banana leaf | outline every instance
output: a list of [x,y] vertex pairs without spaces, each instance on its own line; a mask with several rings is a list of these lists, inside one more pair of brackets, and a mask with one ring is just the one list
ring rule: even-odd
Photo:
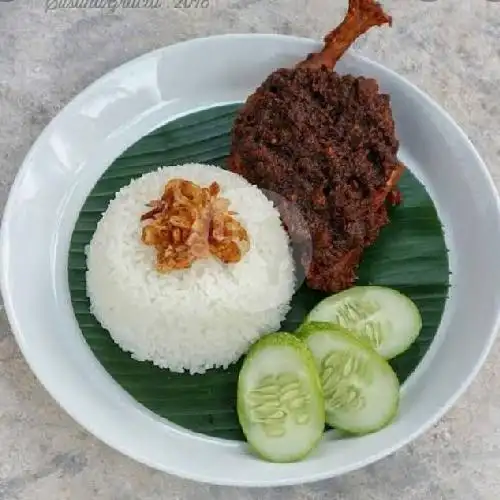
[[[191,162],[210,163],[224,167],[229,150],[231,128],[240,103],[201,111],[171,122],[139,140],[112,163],[95,185],[82,208],[73,231],[68,261],[70,293],[75,314],[85,340],[95,356],[111,376],[140,403],[152,411],[174,423],[192,431],[216,437],[237,440],[244,440],[236,414],[236,383],[242,359],[226,370],[212,370],[202,375],[179,374],[155,367],[152,363],[135,361],[115,344],[89,311],[89,302],[85,290],[86,263],[84,249],[91,239],[99,219],[116,192],[132,180],[163,165]],[[423,316],[423,327],[420,335],[410,350],[390,361],[402,384],[414,370],[431,345],[441,319],[449,287],[448,256],[441,225],[432,200],[423,185],[407,170],[400,182],[404,203],[390,210],[391,223],[384,228],[376,244],[366,250],[358,274],[358,284],[373,284],[390,286],[403,292],[416,302]],[[291,332],[302,322],[305,316],[325,295],[303,285],[294,296],[292,309],[280,328]]]

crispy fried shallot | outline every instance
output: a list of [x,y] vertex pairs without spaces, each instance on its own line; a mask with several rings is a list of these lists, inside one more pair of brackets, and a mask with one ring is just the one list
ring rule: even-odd
[[172,179],[166,184],[162,198],[148,202],[149,210],[140,217],[143,224],[141,240],[145,244],[156,248],[156,269],[163,274],[173,270],[189,268],[198,259],[205,259],[213,255],[226,264],[239,262],[249,249],[249,236],[241,223],[234,218],[235,212],[229,210],[230,203],[228,199],[220,197],[220,185],[215,181],[208,187],[201,187],[192,182],[181,179]]

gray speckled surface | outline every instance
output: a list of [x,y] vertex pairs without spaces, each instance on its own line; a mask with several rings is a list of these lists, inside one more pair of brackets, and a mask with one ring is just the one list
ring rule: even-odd
[[[0,499],[38,500],[43,499],[157,500],[161,499],[266,500],[372,499],[383,500],[494,500],[500,498],[500,394],[498,388],[500,349],[497,344],[482,372],[459,403],[436,427],[397,454],[368,468],[337,479],[303,487],[262,490],[246,490],[203,486],[158,473],[131,461],[98,442],[63,413],[31,374],[15,343],[3,312],[0,316]],[[232,32],[277,32],[317,38],[339,21],[345,8],[346,0],[212,0],[209,9],[174,9],[166,5],[156,10],[116,10],[112,13],[95,10],[45,10],[46,0],[0,2],[0,202],[3,207],[13,178],[30,145],[57,111],[93,80],[119,64],[152,49],[195,36]],[[443,105],[467,132],[490,167],[496,181],[500,181],[499,101],[495,89],[500,82],[500,4],[483,0],[437,0],[431,3],[417,0],[387,0],[383,3],[396,19],[394,29],[375,31],[358,43],[359,50],[403,74]]]

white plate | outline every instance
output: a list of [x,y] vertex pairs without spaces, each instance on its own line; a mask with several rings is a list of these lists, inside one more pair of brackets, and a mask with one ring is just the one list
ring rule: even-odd
[[204,107],[242,100],[276,67],[290,66],[321,45],[315,41],[275,35],[229,35],[189,41],[150,53],[119,68],[97,81],[66,107],[45,130],[28,155],[16,179],[5,210],[1,236],[1,266],[2,288],[7,313],[17,340],[31,368],[50,393],[73,418],[107,444],[137,460],[161,470],[195,480],[226,485],[263,486],[295,484],[328,478],[364,466],[392,453],[424,431],[448,409],[474,378],[493,341],[499,320],[500,246],[499,200],[486,168],[466,136],[436,104],[405,80],[377,64],[350,53],[336,66],[338,71],[377,77],[383,90],[390,93],[401,144],[401,158],[426,185],[435,199],[446,230],[453,271],[453,287],[436,340],[421,364],[404,387],[400,415],[394,425],[367,437],[335,441],[329,433],[312,457],[297,464],[273,465],[249,456],[243,444],[199,436],[167,423],[138,404],[107,374],[86,345],[73,314],[69,296],[66,267],[70,235],[78,213],[89,191],[106,167],[130,145],[159,125]]

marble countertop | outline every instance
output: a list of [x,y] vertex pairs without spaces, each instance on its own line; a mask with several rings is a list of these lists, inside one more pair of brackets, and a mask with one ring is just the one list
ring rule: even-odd
[[[497,343],[479,376],[453,410],[428,433],[394,455],[363,470],[336,479],[302,487],[256,490],[211,487],[168,476],[133,462],[97,441],[62,411],[32,375],[17,347],[2,309],[0,321],[0,500],[89,500],[158,500],[163,499],[202,500],[318,500],[322,499],[385,500],[494,500],[500,498],[500,347]],[[209,9],[174,8],[174,0],[164,0],[160,9],[125,9],[120,1],[108,3],[117,7],[112,10],[59,8],[71,2],[44,0],[0,0],[0,203],[3,208],[13,178],[31,144],[59,109],[91,82],[120,63],[156,48],[196,36],[234,32],[274,32],[319,38],[340,20],[346,7],[346,0],[211,0]],[[357,44],[359,51],[401,73],[437,100],[466,131],[491,169],[496,182],[500,182],[499,102],[496,91],[500,78],[500,3],[484,0],[384,0],[384,4],[395,20],[392,30],[376,30]]]

